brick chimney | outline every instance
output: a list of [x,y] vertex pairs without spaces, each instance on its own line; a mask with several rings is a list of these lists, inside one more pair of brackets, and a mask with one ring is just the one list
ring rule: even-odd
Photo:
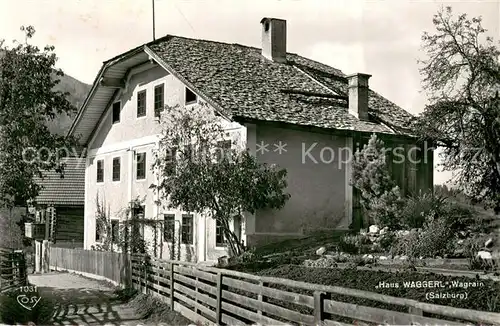
[[273,18],[264,18],[261,20],[262,30],[262,55],[266,58],[273,61],[282,63],[286,62],[286,20],[279,19]]
[[348,103],[349,113],[355,116],[360,120],[369,121],[368,112],[369,84],[368,80],[372,75],[360,73],[356,73],[351,75],[347,76],[349,92],[348,90]]

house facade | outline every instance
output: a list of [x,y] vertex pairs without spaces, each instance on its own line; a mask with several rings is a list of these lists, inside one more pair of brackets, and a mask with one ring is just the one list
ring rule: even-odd
[[[416,141],[409,133],[412,115],[368,88],[369,74],[345,75],[339,70],[286,51],[286,20],[265,18],[261,21],[262,45],[259,49],[240,45],[167,36],[131,50],[105,62],[96,79],[69,132],[80,139],[81,144],[87,148],[85,167],[85,228],[84,247],[88,249],[100,241],[96,228],[97,198],[109,211],[115,233],[129,212],[127,208],[133,200],[139,205],[130,213],[158,221],[158,228],[143,229],[143,237],[148,239],[156,256],[193,261],[213,260],[226,253],[221,235],[215,221],[195,213],[164,209],[156,204],[156,196],[149,186],[159,181],[151,169],[154,149],[158,146],[160,127],[157,116],[164,106],[186,106],[206,103],[224,119],[228,130],[262,163],[276,164],[287,169],[288,192],[292,197],[281,211],[261,210],[231,224],[246,246],[302,235],[318,229],[347,229],[359,215],[357,195],[350,183],[353,151],[365,143],[372,133],[378,133],[387,143],[402,149],[404,155],[425,156],[426,160],[390,164],[391,171],[406,193],[432,188],[432,151]],[[164,225],[175,225],[173,235]],[[179,240],[172,240],[175,233]]]

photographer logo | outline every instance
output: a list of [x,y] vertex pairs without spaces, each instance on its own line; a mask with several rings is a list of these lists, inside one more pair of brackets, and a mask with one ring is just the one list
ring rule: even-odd
[[39,295],[35,286],[24,286],[19,288],[19,289],[22,294],[18,295],[16,299],[19,304],[26,309],[31,311],[38,303],[41,299]]
[[42,297],[35,296],[31,296],[31,297],[25,294],[21,294],[23,295],[18,295],[17,298],[18,303],[23,307],[29,310],[31,310],[37,305],[41,298]]

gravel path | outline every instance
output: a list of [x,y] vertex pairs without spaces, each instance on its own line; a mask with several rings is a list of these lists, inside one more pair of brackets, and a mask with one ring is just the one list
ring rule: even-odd
[[29,282],[38,287],[42,296],[48,298],[54,298],[58,303],[54,319],[54,325],[137,325],[143,323],[137,315],[134,307],[117,301],[113,294],[114,288],[104,282],[93,280],[74,274],[53,272],[45,274],[32,274],[28,276]]

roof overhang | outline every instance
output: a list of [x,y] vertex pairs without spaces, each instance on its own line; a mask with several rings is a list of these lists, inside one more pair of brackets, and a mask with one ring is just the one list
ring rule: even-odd
[[[344,137],[351,137],[355,134],[364,134],[369,136],[375,132],[371,131],[362,131],[350,129],[326,128],[312,125],[292,123],[288,122],[265,120],[243,117],[239,116],[235,116],[233,120],[243,125],[247,124],[251,124],[265,126],[273,128],[287,129],[315,133],[326,134]],[[374,133],[390,138],[398,139],[402,141],[407,141],[412,143],[416,141],[416,137],[408,135],[391,133],[377,132]]]
[[144,51],[144,46],[140,46],[112,59],[104,62],[93,83],[92,87],[85,100],[78,112],[68,132],[67,136],[73,136],[78,138],[80,144],[85,146],[89,142],[96,127],[102,119],[106,109],[113,100],[118,90],[126,87],[127,80],[127,76],[133,68],[150,62],[150,58]]
[[140,66],[147,64],[151,64],[158,65],[177,78],[194,92],[202,99],[214,108],[217,113],[225,119],[232,120],[223,108],[206,95],[173,69],[152,50],[147,45],[143,45],[114,58],[104,62],[95,79],[91,89],[70,128],[67,135],[76,137],[81,145],[86,146],[92,139],[97,127],[104,118],[107,109],[113,102],[119,90],[127,87],[129,75],[132,70]]

